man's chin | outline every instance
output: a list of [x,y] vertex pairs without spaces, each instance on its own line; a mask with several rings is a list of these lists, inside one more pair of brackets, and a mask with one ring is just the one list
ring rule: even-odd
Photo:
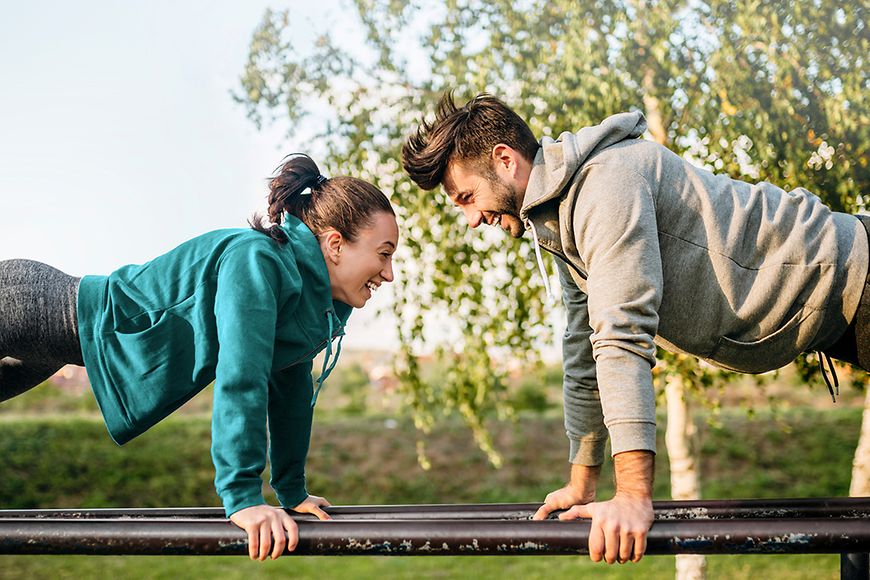
[[512,221],[509,225],[508,233],[514,238],[522,238],[525,232],[525,227],[521,222],[517,221]]

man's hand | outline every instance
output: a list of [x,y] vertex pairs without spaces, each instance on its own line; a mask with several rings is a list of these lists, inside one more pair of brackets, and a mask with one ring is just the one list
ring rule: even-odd
[[653,511],[651,498],[640,498],[617,493],[613,499],[605,502],[595,502],[584,505],[576,505],[558,516],[561,521],[579,518],[592,518],[589,540],[589,552],[591,560],[598,562],[603,558],[608,564],[640,561],[646,549],[646,536],[653,521]]
[[651,498],[654,458],[654,454],[649,451],[631,451],[618,454],[614,457],[617,488],[614,498],[609,501],[576,505],[560,515],[559,520],[591,518],[589,545],[590,558],[597,563],[603,558],[608,564],[640,561],[646,549],[646,536],[653,522],[653,511]]
[[594,501],[597,482],[601,466],[587,466],[572,464],[570,482],[563,487],[547,495],[544,504],[534,514],[533,519],[538,520],[546,519],[552,511],[567,509],[579,504],[584,504]]
[[[264,561],[272,549],[271,556],[273,560],[278,558],[286,549],[290,551],[295,549],[298,539],[298,531],[295,522],[283,509],[264,504],[238,510],[230,516],[230,520],[248,533],[249,555],[252,560]],[[274,536],[274,546],[271,544]]]

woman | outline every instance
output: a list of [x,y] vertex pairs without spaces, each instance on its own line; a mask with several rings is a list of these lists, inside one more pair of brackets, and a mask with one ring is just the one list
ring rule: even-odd
[[[285,161],[270,182],[268,226],[256,215],[249,229],[225,229],[204,234],[145,264],[124,266],[110,275],[75,278],[38,262],[23,260],[0,261],[0,402],[42,383],[66,363],[84,365],[111,437],[121,445],[152,427],[213,381],[212,454],[216,472],[215,484],[229,519],[248,532],[250,558],[264,560],[271,550],[272,558],[296,547],[297,525],[283,510],[265,504],[261,490],[269,430],[272,485],[282,505],[327,520],[325,499],[307,494],[304,472],[313,408],[321,387],[337,360],[343,328],[352,309],[362,307],[381,283],[393,281],[392,258],[399,237],[394,212],[386,196],[368,182],[349,177],[324,178],[311,158],[299,154]],[[316,386],[312,382],[312,359],[325,348],[327,353]],[[332,340],[338,336],[340,343],[333,354]]]

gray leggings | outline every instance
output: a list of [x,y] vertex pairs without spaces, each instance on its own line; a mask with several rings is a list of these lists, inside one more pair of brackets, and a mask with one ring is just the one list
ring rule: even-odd
[[4,401],[28,390],[44,381],[66,364],[83,365],[77,327],[76,305],[79,279],[39,262],[28,260],[0,261],[0,401]]

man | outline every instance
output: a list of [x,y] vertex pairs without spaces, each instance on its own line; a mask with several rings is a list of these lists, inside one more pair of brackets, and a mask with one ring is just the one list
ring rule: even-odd
[[[807,190],[785,191],[768,183],[748,184],[695,167],[662,146],[639,138],[647,128],[641,113],[615,114],[599,125],[538,142],[522,119],[496,98],[483,93],[458,109],[449,93],[442,98],[433,123],[424,122],[403,146],[403,166],[423,190],[442,185],[453,203],[461,208],[470,226],[497,225],[519,238],[529,228],[537,245],[556,255],[569,322],[563,344],[565,380],[565,423],[570,442],[571,475],[568,485],[550,494],[534,517],[541,520],[556,509],[568,509],[559,518],[592,517],[589,552],[593,561],[639,561],[653,517],[651,498],[655,447],[655,411],[651,369],[655,362],[655,343],[674,352],[690,353],[723,368],[756,374],[786,365],[802,352],[815,350],[870,369],[870,296],[868,270],[870,219],[832,212]],[[595,488],[609,434],[616,473],[616,493],[610,501],[595,502]]]

